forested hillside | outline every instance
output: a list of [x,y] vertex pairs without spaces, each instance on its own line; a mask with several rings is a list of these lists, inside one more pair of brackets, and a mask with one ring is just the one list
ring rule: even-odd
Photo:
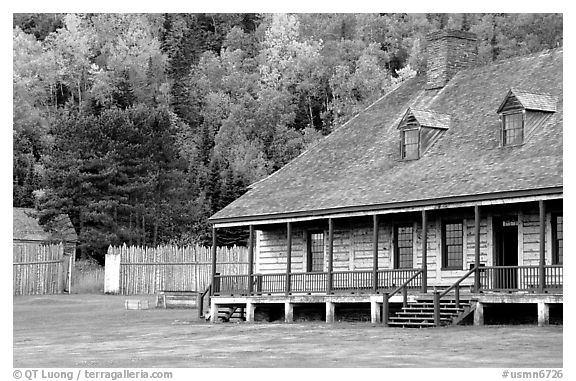
[[[562,15],[554,14],[87,14],[15,14],[13,21],[13,206],[38,208],[43,224],[59,213],[69,214],[80,236],[79,254],[101,260],[109,244],[155,245],[163,243],[208,243],[211,235],[207,218],[245,192],[249,185],[271,174],[374,101],[396,83],[426,71],[425,35],[434,30],[446,28],[469,30],[479,37],[479,64],[562,46]],[[245,232],[230,230],[221,235],[221,244],[243,243]]]

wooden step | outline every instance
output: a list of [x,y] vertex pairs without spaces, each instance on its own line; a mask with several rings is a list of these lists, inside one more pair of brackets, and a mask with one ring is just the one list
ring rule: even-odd
[[[413,303],[408,303],[409,305],[416,306],[428,306],[433,307],[435,303],[431,302],[411,302]],[[440,303],[440,307],[447,307],[453,306],[457,305],[453,302],[449,303]],[[463,306],[470,305],[470,303],[464,302],[459,302],[460,306]]]
[[[415,312],[417,313],[409,312],[398,312],[396,316],[434,316],[434,312],[430,312]],[[456,314],[444,312],[440,312],[440,317],[452,317],[458,315]]]
[[[413,307],[408,307],[402,308],[401,311],[406,312],[434,312],[434,308]],[[448,312],[452,313],[457,312],[464,309],[465,308],[457,308],[459,309],[453,308],[440,308],[439,310],[442,312]]]
[[435,327],[435,323],[425,322],[416,323],[414,322],[392,322],[392,321],[387,324],[391,327],[410,328],[426,328]]
[[[434,321],[434,317],[433,316],[429,317],[424,317],[406,316],[397,316],[389,318],[389,321]],[[440,321],[444,321],[449,322],[453,320],[450,318],[442,318],[441,316]]]
[[245,320],[245,311],[243,311],[241,307],[233,306],[231,307],[219,308],[218,313],[218,318],[223,321],[228,323],[231,319],[235,319],[243,321]]

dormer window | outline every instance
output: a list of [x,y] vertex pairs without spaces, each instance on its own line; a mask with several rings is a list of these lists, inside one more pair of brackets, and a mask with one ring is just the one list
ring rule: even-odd
[[411,129],[409,130],[405,130],[401,132],[402,138],[402,151],[401,153],[402,159],[406,160],[419,159],[419,129]]
[[450,123],[450,116],[446,114],[442,114],[426,110],[421,110],[410,108],[409,107],[397,128],[400,130],[400,158],[403,160],[412,160],[419,159],[448,128]]
[[503,119],[502,123],[503,129],[502,143],[504,146],[513,145],[518,145],[523,143],[524,139],[524,115],[522,111],[505,114],[502,115]]
[[536,127],[545,123],[556,110],[557,97],[545,94],[539,94],[511,88],[508,92],[504,100],[497,111],[500,115],[501,123],[501,146],[514,146],[523,144]]

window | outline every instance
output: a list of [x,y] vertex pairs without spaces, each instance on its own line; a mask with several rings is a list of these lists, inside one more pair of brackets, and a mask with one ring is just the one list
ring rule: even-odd
[[552,264],[563,264],[563,215],[552,215],[552,239],[553,249]]
[[524,139],[524,120],[522,112],[515,112],[517,113],[504,114],[502,115],[503,119],[503,123],[502,142],[503,146],[515,145],[522,144]]
[[459,222],[446,222],[443,224],[442,237],[442,268],[447,269],[463,269],[463,223]]
[[395,233],[395,267],[400,269],[403,268],[413,268],[413,229],[412,225],[406,225],[404,226],[396,226]]
[[403,160],[419,159],[419,129],[411,129],[409,130],[405,130],[401,132],[402,137],[401,146],[401,156]]
[[308,236],[308,251],[307,272],[324,272],[324,232],[310,232]]

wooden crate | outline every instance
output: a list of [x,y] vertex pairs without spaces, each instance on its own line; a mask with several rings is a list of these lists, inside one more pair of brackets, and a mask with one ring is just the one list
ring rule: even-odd
[[130,300],[130,299],[125,301],[125,308],[128,310],[139,310],[148,309],[150,308],[148,300]]

